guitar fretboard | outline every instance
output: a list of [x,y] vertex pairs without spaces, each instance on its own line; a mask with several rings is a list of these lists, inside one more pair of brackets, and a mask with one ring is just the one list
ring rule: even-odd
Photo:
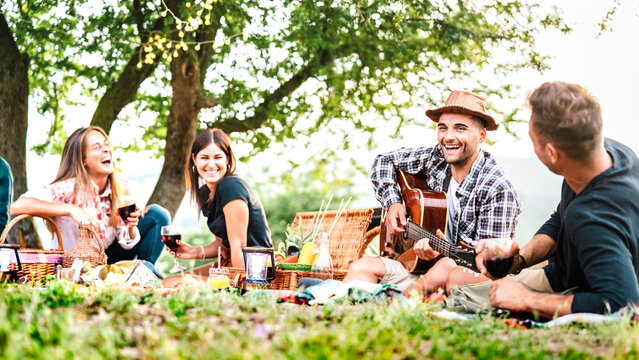
[[426,229],[424,229],[417,224],[409,220],[406,229],[406,236],[408,239],[416,241],[425,238],[429,239],[429,244],[431,248],[443,255],[447,257],[450,257],[451,244],[445,240],[440,238]]

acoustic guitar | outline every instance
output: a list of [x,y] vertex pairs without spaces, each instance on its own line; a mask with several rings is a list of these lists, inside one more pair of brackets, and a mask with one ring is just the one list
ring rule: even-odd
[[422,274],[429,270],[429,262],[418,257],[412,248],[416,242],[425,238],[429,240],[430,247],[444,256],[451,258],[458,265],[477,271],[475,260],[476,254],[474,248],[462,243],[456,244],[451,244],[435,235],[438,228],[446,233],[448,213],[448,205],[446,193],[431,190],[424,178],[401,171],[397,171],[397,180],[400,187],[402,196],[407,212],[407,224],[403,233],[391,236],[386,226],[386,212],[383,213],[380,229],[380,255],[399,261],[405,267],[407,271],[418,274]]

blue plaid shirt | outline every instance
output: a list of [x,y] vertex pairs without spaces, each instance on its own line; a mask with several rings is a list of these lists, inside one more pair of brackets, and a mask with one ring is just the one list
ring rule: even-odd
[[[452,238],[455,242],[462,241],[473,246],[479,239],[492,238],[514,238],[516,228],[521,211],[521,202],[513,186],[490,154],[480,149],[479,155],[473,164],[469,173],[458,187],[456,193],[459,200],[459,209],[452,223],[448,225],[448,231],[454,231]],[[402,202],[400,189],[395,180],[396,169],[412,174],[424,176],[430,188],[435,191],[442,191],[447,174],[451,172],[450,165],[446,163],[441,148],[437,146],[430,148],[416,148],[412,149],[402,148],[376,157],[371,170],[371,180],[378,200],[387,210],[392,204]]]
[[11,171],[8,163],[0,156],[0,233],[3,231],[9,219],[9,207],[12,201],[13,193],[13,179]]

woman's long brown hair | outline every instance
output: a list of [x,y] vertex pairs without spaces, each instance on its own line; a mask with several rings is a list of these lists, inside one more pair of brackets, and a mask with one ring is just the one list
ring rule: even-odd
[[[87,134],[91,131],[96,131],[101,134],[108,140],[108,136],[104,130],[96,125],[75,130],[68,138],[63,149],[61,160],[57,175],[52,184],[65,180],[74,178],[76,182],[74,192],[71,203],[76,204],[87,200],[93,190],[92,181],[87,169],[84,165],[85,153],[87,146],[86,142]],[[119,223],[119,218],[117,210],[117,205],[121,188],[117,171],[114,164],[114,172],[107,176],[111,186],[111,214],[109,218],[109,225],[116,227]],[[114,160],[112,156],[112,164]]]
[[205,194],[199,191],[199,175],[193,159],[203,149],[212,144],[218,146],[226,156],[228,161],[226,176],[234,173],[236,169],[236,159],[233,153],[230,140],[227,134],[223,131],[219,129],[206,129],[198,133],[191,146],[191,150],[188,157],[187,166],[185,173],[187,183],[192,201],[196,202],[200,211],[204,205],[212,199],[213,193],[209,194],[209,198],[205,198]]

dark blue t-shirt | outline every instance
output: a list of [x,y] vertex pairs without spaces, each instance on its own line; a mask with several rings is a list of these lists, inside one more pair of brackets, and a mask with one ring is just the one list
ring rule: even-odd
[[[257,197],[247,183],[242,179],[235,175],[228,175],[220,181],[216,188],[213,199],[202,208],[203,215],[207,217],[207,223],[209,228],[213,234],[221,238],[224,246],[230,247],[227,231],[226,222],[223,210],[224,206],[230,202],[237,199],[241,199],[247,204],[249,212],[249,217],[247,233],[247,246],[252,247],[272,247],[270,232],[262,205]],[[208,199],[210,191],[206,185],[200,188],[204,199]]]
[[556,210],[538,232],[545,234],[554,239],[557,247],[554,255],[544,269],[550,284],[555,292],[560,292],[577,287],[571,307],[572,312],[589,312],[600,313],[613,312],[629,304],[639,304],[639,160],[631,149],[613,140],[605,139],[605,148],[613,160],[612,167],[593,178],[578,195],[564,182],[562,186],[561,200]]

